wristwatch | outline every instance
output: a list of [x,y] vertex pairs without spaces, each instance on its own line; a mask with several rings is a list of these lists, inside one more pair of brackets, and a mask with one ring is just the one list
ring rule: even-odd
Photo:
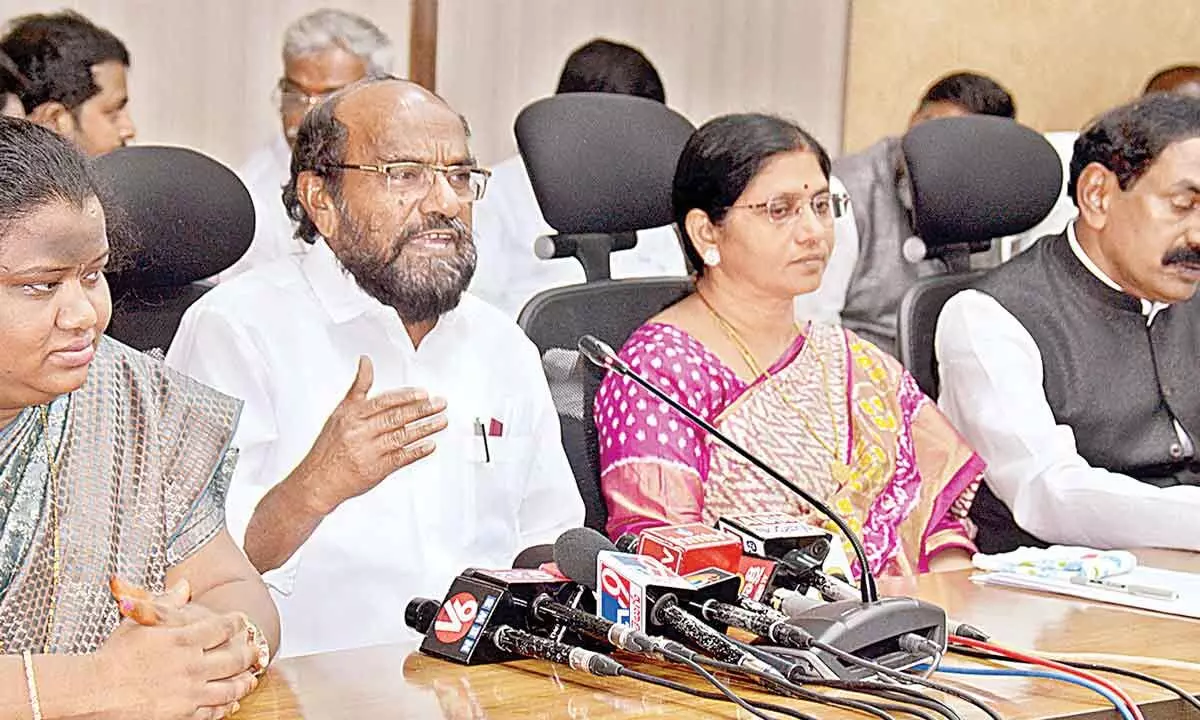
[[255,623],[247,616],[243,612],[243,617],[247,630],[248,638],[257,650],[257,658],[254,665],[251,668],[255,676],[260,676],[265,672],[269,665],[271,657],[269,645],[265,636]]

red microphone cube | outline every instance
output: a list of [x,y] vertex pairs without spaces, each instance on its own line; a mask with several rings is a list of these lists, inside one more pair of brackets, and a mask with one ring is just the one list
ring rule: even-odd
[[652,557],[678,574],[683,575],[706,568],[714,567],[733,573],[738,572],[742,554],[741,540],[731,534],[700,523],[653,528],[643,531],[640,536],[638,553]]

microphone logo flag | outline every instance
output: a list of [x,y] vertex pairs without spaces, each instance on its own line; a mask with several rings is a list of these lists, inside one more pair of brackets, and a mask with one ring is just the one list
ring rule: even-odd
[[440,609],[434,624],[434,634],[437,640],[447,645],[453,645],[466,636],[466,640],[458,650],[463,655],[468,657],[478,639],[480,628],[486,621],[495,603],[495,596],[486,596],[482,603],[470,592],[460,592],[447,599]]
[[597,572],[597,586],[600,596],[600,616],[618,624],[627,624],[641,631],[647,631],[647,619],[645,615],[645,593],[648,586],[673,588],[686,591],[692,587],[684,580],[653,558],[639,555],[607,551],[602,551],[598,553]]

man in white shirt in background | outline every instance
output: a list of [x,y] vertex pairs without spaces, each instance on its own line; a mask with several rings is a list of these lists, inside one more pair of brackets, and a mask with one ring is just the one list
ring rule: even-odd
[[403,608],[413,596],[442,597],[454,576],[467,567],[508,567],[520,549],[554,541],[563,530],[583,524],[583,506],[561,443],[558,419],[536,349],[510,318],[464,291],[475,268],[475,254],[470,231],[472,205],[485,191],[487,175],[471,156],[466,122],[441,99],[407,80],[368,79],[337,94],[308,115],[299,129],[285,202],[312,250],[302,256],[282,258],[216,287],[188,310],[168,355],[168,364],[246,403],[234,442],[242,454],[227,499],[228,525],[272,590],[283,620],[282,654],[293,655],[390,642],[406,638]]
[[[518,154],[495,165],[487,197],[476,207],[475,232],[480,257],[479,270],[470,290],[515,318],[528,300],[544,289],[585,282],[584,270],[575,257],[540,260],[534,253],[535,238],[554,232],[542,216],[522,159]],[[641,52],[630,46],[598,38],[576,49],[568,58],[561,74],[556,94],[576,92],[601,92],[633,95],[665,103],[665,94],[657,70]],[[636,247],[611,254],[612,278],[686,275],[686,262],[677,235],[671,225],[639,232]]]
[[[494,166],[487,197],[476,207],[475,230],[480,257],[479,270],[470,290],[515,318],[534,295],[549,288],[585,282],[583,268],[574,257],[541,260],[534,253],[534,241],[540,236],[555,232],[542,216],[524,162],[518,154]],[[633,95],[665,103],[665,92],[658,71],[643,53],[631,46],[597,38],[572,51],[563,68],[555,94],[578,92],[601,92]],[[858,253],[858,234],[852,214],[847,213],[835,221],[836,242],[819,290],[796,298],[797,318],[839,323],[846,292]],[[685,255],[673,225],[640,231],[636,247],[611,254],[612,278],[687,275]],[[837,177],[830,177],[830,192],[845,195],[845,188]]]
[[936,345],[940,373],[942,410],[988,463],[986,479],[972,508],[981,552],[1003,552],[1022,545],[1071,544],[1103,548],[1162,547],[1200,550],[1200,463],[1196,452],[1200,429],[1200,300],[1194,297],[1200,278],[1200,98],[1158,93],[1107,112],[1081,133],[1072,157],[1069,189],[1080,216],[1062,235],[1045,238],[946,303],[938,322]]
[[295,225],[280,200],[282,190],[289,180],[291,152],[300,123],[307,112],[336,91],[368,76],[380,76],[392,73],[393,47],[389,37],[366,18],[341,10],[321,9],[297,19],[285,30],[282,53],[283,74],[273,95],[280,113],[282,132],[252,154],[238,171],[252,198],[256,216],[255,234],[247,253],[217,277],[223,281],[283,256],[304,253],[309,245],[294,236]]

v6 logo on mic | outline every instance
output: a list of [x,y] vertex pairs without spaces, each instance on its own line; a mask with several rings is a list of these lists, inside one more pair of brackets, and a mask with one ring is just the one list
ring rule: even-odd
[[479,603],[473,595],[467,592],[460,592],[444,602],[435,620],[434,627],[435,636],[439,641],[449,644],[456,642],[464,637],[470,629],[476,617],[479,607]]

